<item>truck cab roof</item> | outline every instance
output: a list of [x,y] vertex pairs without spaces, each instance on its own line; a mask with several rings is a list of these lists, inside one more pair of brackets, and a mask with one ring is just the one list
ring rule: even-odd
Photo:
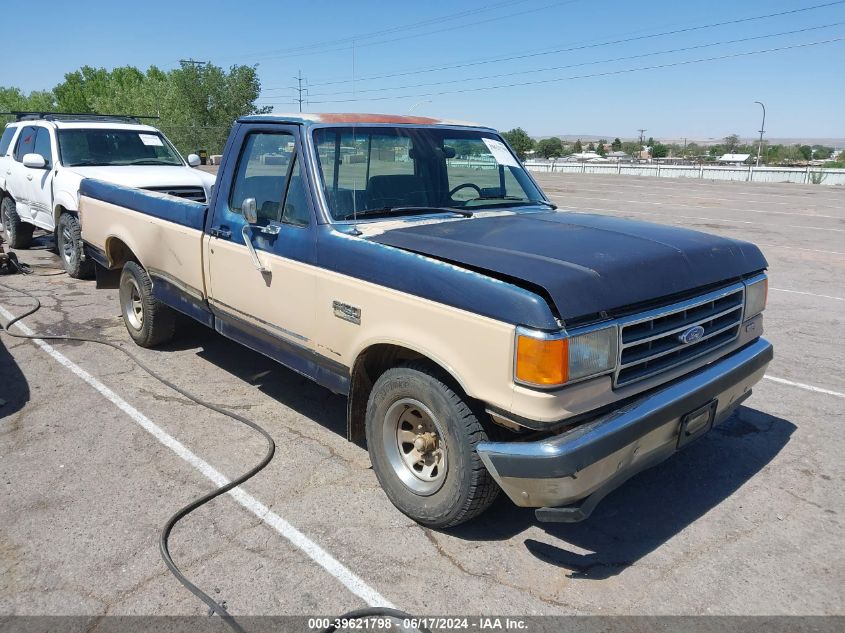
[[456,126],[486,129],[490,128],[473,122],[417,116],[367,113],[272,113],[241,117],[238,121],[243,123],[254,122],[273,122],[297,124],[306,126],[328,124],[352,125],[365,124],[420,125],[447,126],[452,127]]
[[136,123],[113,121],[74,120],[26,119],[7,124],[7,127],[17,127],[36,126],[51,127],[55,129],[87,129],[128,130],[142,132],[159,133],[157,129],[148,125]]

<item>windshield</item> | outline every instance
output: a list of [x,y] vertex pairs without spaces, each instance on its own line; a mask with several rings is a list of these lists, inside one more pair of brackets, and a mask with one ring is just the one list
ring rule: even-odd
[[340,221],[385,215],[385,211],[434,208],[446,212],[450,209],[469,211],[478,209],[543,204],[544,197],[498,135],[482,130],[461,130],[433,127],[350,127],[317,128],[314,133],[323,188],[333,219]]
[[97,129],[63,129],[58,131],[58,144],[62,162],[66,167],[85,166],[163,165],[168,166],[182,166],[183,162],[178,153],[160,133],[149,131],[140,132],[131,130]]

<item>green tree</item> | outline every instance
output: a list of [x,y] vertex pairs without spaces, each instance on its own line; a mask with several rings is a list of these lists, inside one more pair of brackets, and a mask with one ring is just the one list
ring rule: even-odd
[[605,143],[601,141],[599,141],[596,147],[596,153],[603,157],[607,156],[607,152],[605,148]]
[[623,142],[622,145],[622,151],[629,155],[636,157],[639,157],[639,154],[642,150],[642,146],[637,142]]
[[573,147],[574,154],[575,153],[581,153],[583,152],[583,148],[582,144],[581,139],[577,139]]
[[619,137],[618,138],[617,136],[611,144],[611,150],[615,152],[622,151],[622,142]]
[[521,160],[524,160],[528,152],[533,149],[535,144],[533,139],[529,136],[525,130],[519,127],[502,134]]
[[587,147],[587,151],[590,152],[595,152],[596,149],[594,143],[592,142],[590,142]]
[[[53,93],[48,91],[34,91],[26,95],[16,87],[0,87],[0,112],[25,111],[54,111],[56,107]],[[13,120],[13,117],[3,115],[0,119],[0,123],[2,123]]]
[[564,148],[560,138],[558,137],[550,137],[552,138],[543,139],[537,142],[537,146],[536,147],[538,154],[544,158],[557,158],[563,155]]
[[651,154],[652,158],[663,158],[668,156],[668,152],[669,148],[665,145],[658,142],[651,146],[652,148]]
[[740,144],[740,140],[739,135],[735,134],[731,134],[723,138],[724,146],[724,153],[737,153]]
[[802,145],[798,148],[800,153],[804,160],[811,160],[813,156],[813,151],[811,146],[807,145]]
[[161,129],[184,154],[202,148],[216,154],[222,150],[232,125],[238,117],[255,113],[268,112],[272,108],[259,108],[254,105],[261,91],[255,66],[233,66],[227,71],[211,64],[200,66],[184,64],[178,68],[167,72],[153,66],[145,72],[133,67],[121,67],[110,70],[86,66],[65,76],[65,80],[54,89],[58,107],[62,111],[141,115],[159,117],[154,124]]

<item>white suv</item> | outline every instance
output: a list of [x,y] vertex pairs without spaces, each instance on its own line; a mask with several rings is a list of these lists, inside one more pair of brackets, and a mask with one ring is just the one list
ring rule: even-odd
[[93,271],[93,263],[86,258],[82,244],[78,212],[78,190],[82,178],[92,178],[126,186],[156,191],[201,202],[209,200],[214,180],[214,175],[192,168],[200,163],[199,157],[191,153],[186,161],[160,131],[131,117],[17,113],[19,121],[7,125],[0,139],[0,215],[6,239],[13,248],[28,248],[35,227],[55,233],[57,250],[69,275],[76,278],[89,277]]

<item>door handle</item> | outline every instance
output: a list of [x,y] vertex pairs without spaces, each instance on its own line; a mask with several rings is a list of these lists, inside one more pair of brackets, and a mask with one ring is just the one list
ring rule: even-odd
[[244,224],[242,228],[242,236],[247,247],[253,264],[256,269],[263,274],[272,272],[270,270],[262,265],[257,255],[257,253],[252,243],[251,236],[249,232],[252,226],[248,224]]
[[230,239],[232,234],[230,229],[225,226],[217,226],[219,227],[214,227],[209,230],[209,235],[213,237],[224,239]]

